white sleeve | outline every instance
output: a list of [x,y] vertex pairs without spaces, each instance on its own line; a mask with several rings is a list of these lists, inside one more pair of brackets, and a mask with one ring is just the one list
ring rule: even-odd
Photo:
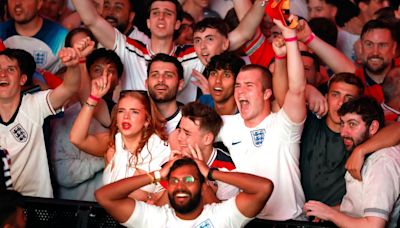
[[364,216],[372,216],[379,217],[388,221],[390,214],[397,199],[400,193],[400,185],[399,181],[400,173],[400,168],[398,163],[391,159],[381,158],[376,162],[368,167],[368,171],[363,175],[363,179],[365,188],[363,188],[364,203],[365,207],[364,212]]
[[292,122],[285,112],[284,109],[280,109],[277,114],[277,118],[280,123],[282,123],[279,132],[283,135],[279,135],[281,139],[287,141],[287,143],[300,143],[301,136],[304,125],[305,120],[301,123],[296,123]]
[[160,207],[152,205],[150,205],[144,202],[135,200],[136,204],[135,203],[135,208],[132,214],[129,219],[125,222],[120,224],[127,227],[165,227],[167,218],[166,213],[165,207]]
[[214,210],[214,214],[218,214],[221,213],[221,214],[220,218],[224,220],[220,223],[226,225],[227,228],[231,227],[232,228],[243,227],[253,218],[249,218],[245,216],[241,213],[237,207],[236,202],[236,197],[234,197],[217,205],[212,209]]

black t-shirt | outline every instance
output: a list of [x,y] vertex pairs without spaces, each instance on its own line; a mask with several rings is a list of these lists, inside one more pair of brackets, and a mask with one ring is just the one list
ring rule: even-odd
[[317,200],[329,205],[332,206],[340,204],[343,197],[346,192],[345,181],[344,176],[346,172],[345,165],[347,159],[349,155],[345,148],[339,133],[335,133],[328,128],[325,118],[321,119],[316,118],[310,111],[307,117],[302,135],[300,149],[300,162],[301,180],[306,200]]
[[0,190],[3,190],[8,189],[12,187],[11,177],[9,165],[10,165],[10,159],[9,159],[7,151],[4,149],[0,148]]

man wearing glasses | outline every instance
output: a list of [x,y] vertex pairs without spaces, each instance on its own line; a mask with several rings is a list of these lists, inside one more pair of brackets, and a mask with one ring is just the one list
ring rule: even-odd
[[[189,158],[183,158],[176,160],[172,160],[165,165],[161,170],[121,180],[105,186],[96,191],[96,199],[117,221],[128,227],[242,227],[261,211],[272,192],[273,188],[272,182],[268,179],[249,174],[232,172],[223,172],[209,168],[204,162],[197,159],[193,160]],[[154,183],[160,181],[161,179],[168,180],[168,196],[172,206],[168,205],[160,207],[134,200],[128,197],[130,193],[149,183]],[[211,180],[219,180],[235,186],[243,190],[237,196],[221,203],[217,203],[209,205],[204,204],[202,198],[203,187],[206,179]]]

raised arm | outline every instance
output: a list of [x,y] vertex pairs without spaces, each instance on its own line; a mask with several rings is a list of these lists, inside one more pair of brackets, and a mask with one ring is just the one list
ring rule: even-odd
[[268,179],[258,176],[250,174],[235,172],[226,172],[215,170],[209,175],[210,170],[208,166],[201,160],[195,159],[196,162],[201,172],[206,178],[210,176],[215,180],[217,180],[237,187],[242,190],[236,197],[236,203],[237,207],[241,213],[245,216],[249,218],[254,217],[263,209],[273,191],[273,183]]
[[64,48],[59,51],[59,56],[63,64],[67,67],[67,71],[64,78],[63,83],[52,91],[49,96],[49,99],[53,109],[58,109],[62,107],[68,99],[78,92],[80,84],[80,73],[78,64],[80,55],[79,50],[71,48]]
[[347,72],[354,73],[356,69],[354,63],[336,48],[323,41],[323,40],[313,34],[310,28],[305,20],[300,20],[296,30],[298,30],[297,35],[298,39],[305,44],[314,51],[317,56],[335,73]]
[[108,49],[112,49],[114,45],[115,39],[115,32],[114,27],[103,18],[97,13],[96,9],[91,0],[72,0],[75,7],[85,25],[89,28],[97,39],[104,47]]
[[80,149],[90,154],[97,156],[103,156],[107,150],[109,141],[109,133],[102,133],[93,135],[89,135],[89,129],[90,123],[97,105],[100,103],[98,102],[105,103],[100,98],[106,94],[110,87],[111,74],[107,75],[108,69],[105,69],[102,76],[93,80],[91,88],[91,96],[89,96],[78,115],[72,127],[70,134],[70,142]]
[[[230,43],[229,50],[236,50],[241,47],[241,46],[252,38],[256,32],[260,24],[263,17],[266,4],[266,0],[256,0],[253,5],[248,11],[243,19],[240,23],[237,28],[230,32],[228,36]],[[246,1],[244,0],[235,0],[234,2],[235,6],[235,10],[240,9],[235,5],[239,3],[238,1]],[[246,3],[240,3],[241,5]],[[241,13],[238,13],[238,17],[239,15]],[[242,7],[245,9],[246,7]]]
[[[84,105],[89,96],[91,88],[90,83],[91,85],[91,80],[89,74],[89,69],[86,68],[86,57],[91,54],[94,49],[95,42],[88,37],[87,37],[73,44],[73,47],[79,49],[86,46],[89,47],[85,51],[81,53],[79,64],[81,77],[81,80],[79,92],[79,99],[81,104]],[[100,102],[94,112],[94,117],[104,126],[109,126],[111,123],[110,117],[107,106],[105,102]]]
[[284,102],[285,96],[288,89],[288,85],[287,64],[287,53],[285,43],[283,39],[283,37],[278,37],[273,40],[273,44],[272,45],[275,55],[274,68],[272,80],[273,92],[276,101],[280,108],[281,107],[282,107]]
[[[285,40],[287,52],[288,80],[288,90],[285,96],[283,107],[285,112],[292,122],[299,123],[303,121],[306,117],[306,106],[305,93],[306,81],[303,64],[298,46],[295,29],[291,29],[285,26],[278,20],[274,19],[274,23],[281,29],[283,36]],[[295,19],[294,17],[290,15],[289,20]]]
[[373,136],[363,143],[357,146],[352,152],[346,163],[346,168],[349,172],[355,179],[362,180],[361,175],[361,169],[365,160],[365,156],[378,150],[383,148],[390,147],[396,145],[400,143],[400,123],[396,122],[384,127],[380,130]]

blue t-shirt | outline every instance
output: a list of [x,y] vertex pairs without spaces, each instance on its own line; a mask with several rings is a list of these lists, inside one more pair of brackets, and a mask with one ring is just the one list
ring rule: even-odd
[[2,39],[6,47],[11,48],[16,48],[25,50],[32,54],[34,58],[38,68],[44,69],[50,71],[54,74],[61,66],[61,62],[58,57],[58,53],[64,45],[66,34],[67,36],[68,31],[60,25],[50,20],[44,18],[43,23],[41,28],[35,35],[31,37],[19,35],[16,30],[14,20],[10,20],[0,24],[0,39]]

